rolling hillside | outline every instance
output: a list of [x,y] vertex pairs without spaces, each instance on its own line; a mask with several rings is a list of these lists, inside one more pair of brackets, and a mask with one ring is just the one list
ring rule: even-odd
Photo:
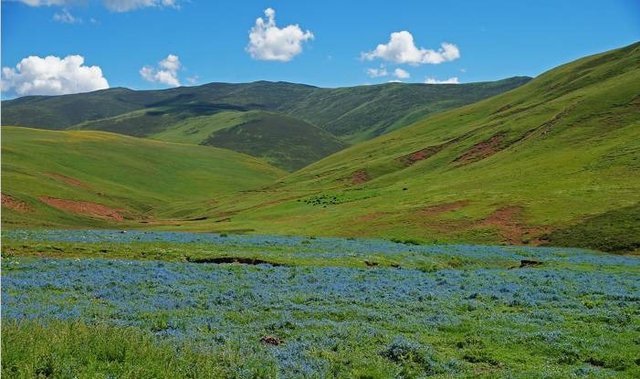
[[258,82],[238,84],[212,83],[194,87],[183,87],[159,91],[134,91],[122,88],[116,88],[84,94],[46,97],[42,96],[32,96],[2,102],[4,124],[52,129],[65,129],[78,127],[110,131],[137,136],[145,136],[160,132],[175,123],[190,117],[205,116],[226,110],[259,110],[282,113],[300,119],[323,129],[346,142],[356,142],[368,139],[406,125],[426,115],[467,104],[516,88],[531,79],[526,77],[517,77],[499,81],[456,85],[437,85],[392,83],[377,85],[330,89],[283,82]]
[[212,132],[201,144],[216,147],[225,148],[261,158],[275,166],[291,171],[299,169],[343,149],[346,145],[329,133],[308,123],[294,118],[279,114],[260,111],[244,112],[242,122],[227,128],[222,128]]
[[263,187],[285,173],[254,158],[228,150],[147,140],[100,132],[68,131],[50,131],[2,126],[2,227],[35,227],[84,226],[103,227],[109,225],[153,225],[159,216],[168,224],[178,225],[181,221],[166,221],[201,217],[200,207],[188,208],[187,203],[213,204],[234,193]]
[[408,127],[339,152],[285,178],[267,192],[260,192],[238,204],[212,207],[210,212],[234,213],[231,222],[265,232],[308,234],[389,236],[427,240],[551,244],[594,247],[604,250],[634,250],[640,247],[640,100],[640,43],[628,47],[581,59],[548,72],[516,90],[468,106],[431,116]]
[[75,126],[70,129],[100,130],[151,138],[171,142],[190,143],[225,148],[263,159],[277,167],[290,171],[294,171],[344,148],[346,144],[327,132],[304,121],[282,114],[263,111],[243,111],[238,107],[201,107],[183,107],[179,110],[168,107],[139,110],[106,119],[85,122]]
[[[88,132],[50,132],[13,128],[3,128],[3,175],[9,203],[14,198],[39,211],[28,216],[19,212],[19,201],[2,221],[7,225],[43,224],[54,217],[58,224],[86,226],[87,219],[55,213],[52,207],[43,207],[40,197],[73,198],[72,187],[48,176],[50,172],[97,186],[103,183],[116,195],[104,198],[97,192],[82,192],[81,200],[130,209],[131,219],[144,222],[151,213],[155,227],[210,231],[246,230],[262,233],[386,237],[404,240],[581,246],[613,251],[634,251],[640,248],[640,89],[640,42],[627,47],[580,59],[552,70],[514,90],[469,105],[424,117],[411,125],[345,149],[282,178],[280,171],[243,155],[212,149],[212,155],[238,159],[241,167],[213,165],[205,147],[156,142]],[[241,149],[246,144],[258,145],[264,129],[273,129],[259,121],[272,114],[281,122],[282,115],[247,110],[219,109],[210,114],[184,118],[149,135],[154,138],[192,143],[206,142]],[[87,150],[63,149],[81,136],[105,136],[121,142],[129,148],[99,148],[93,143]],[[167,161],[153,161],[152,170],[143,171],[138,146],[160,146],[171,151],[167,154],[152,148],[158,159],[178,156]],[[273,99],[267,96],[268,83],[253,83],[253,91],[263,104],[281,104],[283,92],[275,92]],[[248,106],[237,99],[246,98],[236,85],[224,85],[239,91],[224,98],[235,107]],[[92,218],[95,225],[121,225],[117,220]],[[289,84],[276,84],[300,92],[316,90]],[[200,170],[213,170],[186,177],[195,161]],[[41,143],[38,132],[56,141],[50,145]],[[148,172],[161,172],[163,176],[149,178]],[[83,165],[64,171],[63,165]],[[177,106],[173,105],[155,104],[155,108]],[[258,119],[245,118],[258,113]],[[101,165],[91,163],[99,158]]]

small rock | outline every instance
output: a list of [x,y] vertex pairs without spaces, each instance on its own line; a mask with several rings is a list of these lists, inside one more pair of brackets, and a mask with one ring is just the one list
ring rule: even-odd
[[261,337],[260,341],[265,344],[267,344],[277,346],[283,343],[283,341],[279,338],[275,336],[268,335],[266,336]]
[[529,260],[525,259],[520,261],[520,268],[529,267],[534,267],[539,266],[543,264],[543,262],[534,260]]

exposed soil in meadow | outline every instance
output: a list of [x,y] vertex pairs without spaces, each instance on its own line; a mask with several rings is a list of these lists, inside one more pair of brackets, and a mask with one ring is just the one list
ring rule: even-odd
[[255,258],[237,257],[206,257],[202,258],[187,258],[188,261],[192,263],[197,263],[220,264],[241,264],[252,265],[267,264],[273,266],[283,266],[283,264],[267,261],[260,259]]
[[547,227],[531,226],[525,223],[523,219],[523,215],[524,209],[519,206],[508,206],[497,209],[483,219],[475,220],[438,220],[436,217],[442,214],[460,209],[468,205],[470,201],[463,200],[454,202],[435,205],[427,207],[419,211],[419,214],[426,218],[423,221],[423,225],[428,228],[435,231],[448,234],[454,233],[458,231],[464,231],[487,228],[497,230],[503,242],[511,244],[522,244],[539,245],[544,242],[538,238],[550,230]]
[[55,198],[46,196],[43,196],[38,199],[48,205],[67,212],[94,217],[116,221],[123,221],[124,219],[123,215],[117,210],[100,204],[89,202]]
[[406,166],[410,166],[419,161],[427,159],[439,152],[450,143],[446,143],[444,144],[434,146],[430,146],[401,157],[398,160]]
[[489,139],[476,144],[463,154],[453,161],[462,165],[471,163],[490,157],[503,149],[503,143],[506,137],[502,134],[497,134]]
[[51,178],[69,185],[85,189],[89,189],[90,187],[88,184],[74,178],[59,174],[49,172],[51,173],[45,173],[45,175]]
[[362,184],[372,179],[370,177],[366,170],[362,169],[361,169],[352,173],[351,178],[351,183],[355,185]]
[[532,237],[538,236],[544,233],[546,229],[542,227],[533,227],[528,225],[523,222],[523,208],[518,206],[508,206],[496,210],[484,219],[479,222],[477,226],[484,227],[492,227],[497,229],[505,242],[512,244],[522,244],[526,239],[528,243],[535,245],[540,244],[540,241]]
[[9,195],[5,194],[0,194],[1,200],[1,204],[2,206],[20,213],[26,213],[32,211],[32,208],[28,204]]
[[358,221],[361,222],[369,222],[377,220],[381,218],[387,214],[386,212],[372,212],[358,217]]

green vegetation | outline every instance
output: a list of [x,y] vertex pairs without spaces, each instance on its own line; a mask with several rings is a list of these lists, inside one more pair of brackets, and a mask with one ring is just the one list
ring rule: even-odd
[[212,203],[232,194],[266,185],[282,175],[282,171],[254,158],[227,150],[147,140],[100,132],[68,131],[49,131],[2,126],[3,226],[31,226],[80,225],[102,227],[113,223],[154,225],[158,217],[179,219],[202,216],[199,209],[184,206],[193,202]]
[[347,146],[332,135],[306,122],[281,114],[262,111],[251,111],[225,110],[217,106],[204,107],[181,106],[139,110],[110,118],[78,124],[72,129],[100,130],[161,140],[171,142],[198,144],[225,148],[257,157],[285,170],[292,171],[298,169],[340,150]]
[[[587,220],[620,209],[636,209],[640,199],[640,117],[637,88],[640,84],[640,43],[625,48],[582,59],[550,71],[518,89],[468,106],[431,116],[413,125],[341,151],[288,176],[265,192],[244,196],[236,205],[222,204],[212,211],[235,212],[232,223],[268,233],[381,236],[446,241],[472,241],[478,243],[546,243],[540,238],[557,229],[565,230],[561,237],[553,234],[549,243],[565,244],[569,241],[584,240],[581,246],[618,251],[618,242],[595,241],[603,234],[594,227],[570,228]],[[622,250],[637,249],[638,239],[637,220],[628,215],[623,223],[615,221],[608,224],[607,235],[625,235]],[[301,200],[324,197],[353,200],[327,202],[320,208]]]
[[131,327],[116,327],[105,324],[90,324],[80,321],[10,321],[4,320],[2,327],[2,375],[8,378],[58,378],[67,377],[90,378],[105,378],[112,377],[137,379],[150,378],[229,378],[243,371],[255,377],[271,377],[276,373],[273,363],[269,366],[262,357],[239,346],[232,347],[228,345],[217,351],[209,350],[205,352],[187,343],[176,344],[159,340],[150,333]]
[[378,240],[138,231],[80,230],[3,231],[2,336],[3,350],[2,375],[9,377],[172,377],[274,378],[329,377],[347,378],[496,377],[539,378],[556,377],[635,378],[640,373],[638,300],[640,295],[640,268],[638,258],[569,248],[512,247],[465,245],[418,245]]
[[585,247],[610,252],[629,252],[640,250],[640,205],[616,209],[585,220],[575,225],[571,225],[565,229],[561,229],[553,231],[546,237],[550,244],[560,246]]
[[325,131],[305,122],[286,116],[263,112],[252,112],[246,117],[244,122],[235,126],[215,131],[205,140],[203,144],[232,150],[262,158],[275,166],[291,171],[304,167],[345,147],[343,143]]
[[[43,196],[83,200],[129,210],[123,223],[108,219],[78,217],[47,207],[48,212],[56,212],[57,225],[120,225],[201,231],[247,231],[275,234],[365,236],[429,242],[453,242],[576,245],[610,251],[637,251],[640,238],[634,213],[640,203],[640,118],[637,89],[640,84],[640,43],[560,66],[513,90],[473,104],[435,114],[387,134],[340,151],[284,177],[276,170],[260,166],[257,176],[228,165],[216,165],[182,156],[150,180],[141,168],[129,174],[114,163],[106,169],[109,190],[118,189],[112,198],[72,194],[66,184],[60,193],[61,181],[44,177],[42,171],[57,173],[57,169],[41,169],[51,164],[85,166],[60,174],[86,181],[95,176],[98,189],[105,179],[104,168],[91,162],[81,163],[75,149],[48,148],[35,155],[24,151],[39,151],[41,142],[21,148],[5,137],[3,176],[11,175],[18,180],[6,180],[8,194],[32,206]],[[144,132],[153,138],[221,146],[253,154],[292,171],[342,147],[337,140],[301,119],[347,138],[346,131],[330,125],[330,120],[347,119],[346,110],[361,109],[364,124],[381,126],[364,116],[375,113],[370,107],[387,110],[396,123],[400,107],[408,116],[412,105],[392,102],[413,91],[463,91],[464,86],[385,85],[332,90],[284,83],[259,82],[242,85],[214,83],[206,86],[136,94],[157,96],[145,107],[113,118],[168,119],[166,124],[156,123]],[[44,225],[52,214],[8,212],[2,220],[5,225]],[[133,148],[111,152],[105,162],[127,161],[130,166],[139,159]],[[192,161],[219,171],[214,176],[196,174],[189,168]],[[170,145],[181,152],[201,152],[204,147]],[[188,180],[174,180],[176,173],[193,173],[196,187]],[[295,114],[295,120],[263,109]],[[502,83],[501,92],[514,83],[515,79]],[[359,103],[370,95],[373,103]],[[145,129],[145,121],[131,123]],[[19,99],[21,104],[36,100]],[[151,213],[153,223],[144,219]],[[246,111],[254,107],[264,110]]]
[[117,132],[130,135],[143,136],[158,133],[187,118],[210,115],[225,110],[261,110],[281,113],[300,119],[325,130],[346,142],[362,141],[401,127],[429,114],[471,103],[515,88],[527,82],[531,78],[517,77],[499,81],[456,85],[436,85],[391,83],[382,85],[327,89],[305,85],[281,82],[257,82],[241,84],[212,83],[196,87],[184,87],[160,91],[135,91],[119,88],[84,94],[49,97],[28,97],[3,102],[3,124],[41,128],[62,129],[77,127]]

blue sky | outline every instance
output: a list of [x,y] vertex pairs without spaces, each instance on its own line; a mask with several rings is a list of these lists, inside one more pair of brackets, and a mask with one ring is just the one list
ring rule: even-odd
[[[246,82],[258,80],[288,81],[330,87],[378,83],[394,80],[409,82],[441,81],[464,82],[494,80],[517,75],[535,76],[555,66],[583,56],[623,46],[640,40],[640,0],[473,1],[294,1],[116,0],[2,0],[2,57],[4,98],[35,93],[79,92],[97,88],[123,86],[138,89],[164,88],[212,82]],[[58,82],[40,87],[28,81],[51,71],[60,76]],[[254,30],[258,45],[248,50],[249,35],[259,16],[264,20],[262,29]],[[34,60],[18,69],[15,65],[28,56],[55,56],[60,60]],[[275,40],[259,45],[270,26],[277,28]],[[392,33],[409,32],[396,35],[398,46],[388,46]],[[274,25],[270,25],[265,9],[273,9]],[[98,66],[101,72],[82,70],[84,66]],[[74,55],[82,56],[84,61],[64,59]],[[444,51],[441,43],[451,43],[452,49]],[[407,44],[407,38],[413,38],[414,50]],[[75,71],[65,78],[67,68]]]

